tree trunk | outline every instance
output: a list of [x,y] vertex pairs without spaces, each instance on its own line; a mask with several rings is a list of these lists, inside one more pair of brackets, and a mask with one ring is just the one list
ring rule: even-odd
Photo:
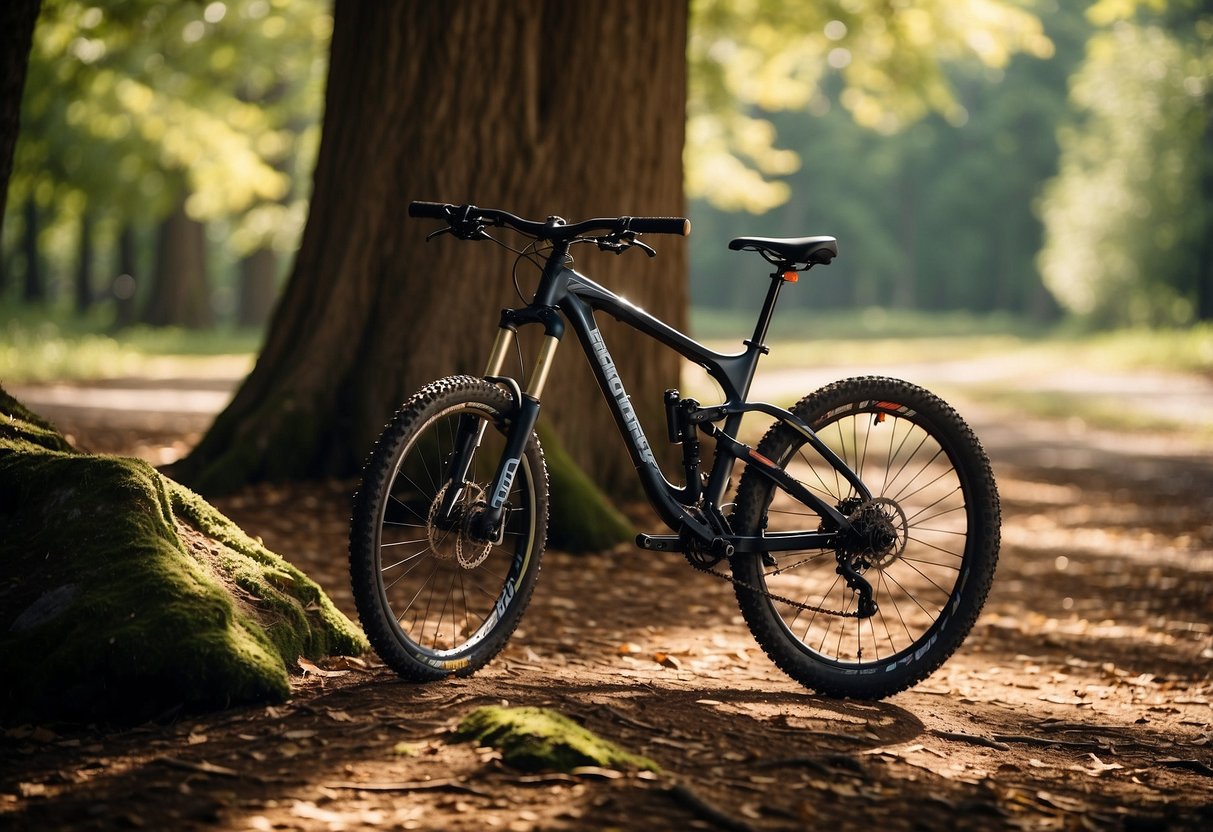
[[46,298],[46,289],[42,273],[38,241],[39,217],[36,203],[32,196],[27,198],[24,207],[24,226],[22,238],[22,246],[25,267],[23,297],[26,303],[43,303]]
[[0,227],[3,223],[13,155],[19,131],[21,103],[35,24],[41,5],[40,0],[5,0],[0,6]]
[[122,328],[132,325],[136,320],[137,315],[136,302],[138,287],[137,247],[134,228],[128,224],[123,226],[117,241],[117,274],[111,286],[111,291],[116,307],[114,328]]
[[[403,398],[429,380],[455,372],[483,373],[500,307],[519,304],[509,278],[513,256],[490,244],[461,242],[447,236],[425,245],[436,224],[406,219],[407,203],[414,198],[498,207],[526,217],[683,214],[681,159],[685,117],[686,3],[631,0],[603,5],[548,0],[429,3],[336,3],[325,121],[310,214],[292,277],[276,310],[258,364],[197,449],[174,472],[207,491],[255,480],[356,472],[387,417]],[[561,433],[575,461],[608,489],[635,480],[622,443],[600,438],[616,431],[572,336],[557,360],[545,399],[544,418]],[[578,268],[675,325],[684,326],[686,310],[685,244],[675,238],[649,237],[662,253],[652,263],[638,253],[618,258],[578,248]],[[603,333],[651,438],[663,424],[660,390],[678,383],[679,357],[604,324]],[[535,275],[524,262],[519,268],[523,285],[534,288]]]
[[206,266],[205,228],[203,224],[190,218],[185,212],[184,201],[161,224],[156,253],[156,265],[150,296],[142,318],[143,322],[155,326],[182,326],[195,329],[209,328],[214,323]]
[[86,210],[81,215],[80,221],[78,258],[75,285],[75,294],[76,312],[83,314],[91,308],[94,299],[93,294],[93,226],[91,214]]
[[268,248],[260,248],[243,259],[240,264],[240,283],[237,316],[237,324],[246,327],[262,327],[269,319],[277,293],[277,257],[273,250]]
[[1204,106],[1206,121],[1201,152],[1197,165],[1200,172],[1200,192],[1203,198],[1200,203],[1205,229],[1197,244],[1196,290],[1195,297],[1196,316],[1199,321],[1213,321],[1213,93],[1205,95]]
[[[901,255],[901,267],[897,284],[893,289],[892,296],[896,307],[906,309],[918,309],[923,300],[918,295],[918,212],[919,208],[918,189],[915,176],[912,170],[908,170],[903,173],[900,182],[901,197],[898,230]],[[931,308],[939,308],[938,299],[933,298],[925,304]]]

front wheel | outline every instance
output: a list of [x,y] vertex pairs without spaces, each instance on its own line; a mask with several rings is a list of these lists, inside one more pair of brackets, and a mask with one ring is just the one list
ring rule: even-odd
[[[951,407],[924,389],[891,378],[867,377],[838,381],[802,399],[791,409],[856,473],[872,495],[863,500],[842,476],[810,447],[802,434],[780,422],[771,428],[756,449],[850,519],[858,532],[837,549],[736,555],[731,563],[742,614],[760,645],[781,669],[808,687],[828,695],[877,700],[912,686],[938,668],[957,648],[973,626],[991,586],[999,549],[1000,525],[999,499],[989,461],[972,431]],[[741,535],[759,535],[764,530],[829,531],[829,522],[749,468],[740,483],[732,526]],[[842,559],[871,585],[876,614],[857,616],[858,596],[839,571]]]
[[[350,563],[353,594],[364,630],[382,660],[405,679],[422,682],[475,672],[502,649],[528,604],[539,570],[547,530],[548,480],[542,450],[534,434],[525,449],[504,502],[504,520],[499,533],[486,538],[475,519],[483,510],[505,447],[514,401],[504,390],[482,379],[455,375],[429,384],[408,400],[385,429],[369,459],[354,504],[350,541]],[[464,460],[465,476],[453,476],[455,458]]]

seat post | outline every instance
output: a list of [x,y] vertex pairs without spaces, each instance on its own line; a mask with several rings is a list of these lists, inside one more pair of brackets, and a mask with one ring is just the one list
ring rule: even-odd
[[769,288],[756,324],[752,339],[744,343],[756,348],[765,355],[768,351],[765,342],[769,326],[778,297],[785,281],[783,275],[785,271],[781,269],[771,274],[771,284]]

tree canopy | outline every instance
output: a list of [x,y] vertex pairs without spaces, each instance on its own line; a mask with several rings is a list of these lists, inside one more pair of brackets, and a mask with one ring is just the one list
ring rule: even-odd
[[1137,3],[1104,1],[1091,8],[1091,18],[1102,26],[1088,42],[1084,62],[1072,79],[1070,95],[1075,112],[1060,131],[1061,153],[1060,171],[1047,187],[1041,209],[1048,236],[1039,260],[1043,278],[1055,296],[1071,312],[1107,324],[1180,324],[1213,314],[1208,242],[1213,227],[1213,13],[1195,3],[1149,3],[1147,12],[1138,14]]
[[[1198,0],[1104,0],[1074,4],[1043,0],[932,0],[916,3],[852,0],[791,4],[768,0],[691,0],[684,183],[695,215],[693,302],[717,307],[743,302],[729,286],[736,264],[720,249],[719,240],[740,232],[838,234],[845,252],[832,273],[844,277],[814,296],[814,302],[934,309],[1002,310],[1046,318],[1058,308],[1096,323],[1181,323],[1213,315],[1213,267],[1205,247],[1213,190],[1209,160],[1210,12]],[[151,267],[152,226],[177,212],[208,223],[212,303],[229,322],[237,264],[252,253],[295,251],[306,216],[332,24],[328,0],[212,0],[205,2],[46,0],[37,25],[10,188],[0,261],[0,298],[13,295],[11,276],[40,268],[29,260],[50,258],[50,298],[63,297],[66,272],[90,259],[110,270],[122,233],[124,258]],[[270,259],[268,290],[281,269]],[[766,213],[756,226],[746,214]]]
[[332,25],[324,0],[236,0],[179,4],[148,0],[100,4],[84,0],[46,0],[36,29],[10,191],[14,203],[32,198],[50,219],[49,236],[69,234],[87,205],[112,233],[125,222],[151,223],[168,215],[184,198],[186,211],[197,220],[231,219],[227,243],[239,254],[267,244],[289,251],[296,241],[306,210],[306,189],[294,183],[307,177],[314,156],[325,56]]

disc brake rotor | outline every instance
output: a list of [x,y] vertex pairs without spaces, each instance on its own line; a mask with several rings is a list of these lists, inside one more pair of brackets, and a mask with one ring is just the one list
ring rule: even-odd
[[437,493],[429,510],[427,520],[427,534],[431,550],[436,558],[444,560],[456,560],[464,569],[472,569],[480,565],[488,556],[492,546],[492,541],[477,541],[468,532],[468,522],[477,504],[483,506],[485,493],[483,487],[476,483],[466,483],[454,509],[454,523],[443,524],[437,523],[436,519],[450,484],[448,481]]

